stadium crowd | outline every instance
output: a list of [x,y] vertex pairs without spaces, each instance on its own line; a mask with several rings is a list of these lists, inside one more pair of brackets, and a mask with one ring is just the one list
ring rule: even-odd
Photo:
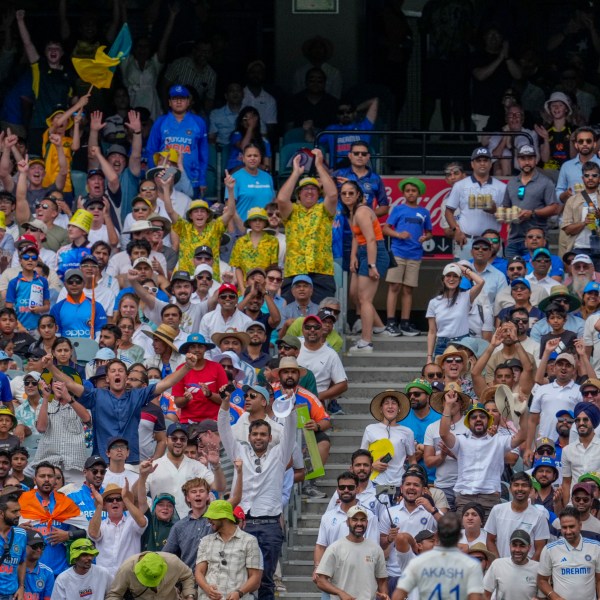
[[[60,39],[40,43],[30,35],[25,10],[10,11],[3,20],[2,80],[21,48],[30,66],[6,91],[0,121],[0,600],[147,599],[267,600],[285,591],[278,565],[284,542],[284,515],[295,485],[308,502],[327,498],[315,475],[327,470],[334,415],[342,415],[349,381],[341,359],[346,334],[355,338],[347,353],[368,358],[378,337],[425,337],[427,348],[420,375],[400,390],[384,390],[365,402],[373,418],[346,464],[320,523],[314,554],[313,580],[325,598],[380,600],[413,598],[591,600],[600,596],[600,134],[591,126],[597,89],[585,84],[586,65],[550,90],[532,84],[497,27],[485,30],[483,50],[470,74],[486,103],[473,104],[473,124],[482,133],[468,165],[448,162],[443,173],[450,190],[444,202],[442,225],[453,253],[426,308],[427,333],[420,330],[412,295],[424,278],[419,269],[434,229],[430,212],[420,202],[428,187],[418,176],[401,179],[402,200],[392,206],[381,177],[371,168],[371,137],[381,105],[377,96],[356,104],[342,96],[341,74],[330,62],[332,45],[318,36],[303,44],[307,63],[294,74],[296,94],[281,107],[264,86],[267,68],[261,60],[248,63],[244,80],[224,82],[211,65],[212,43],[200,39],[187,55],[167,63],[169,42],[182,7],[170,5],[158,44],[140,35],[115,74],[111,106],[72,71],[70,59],[93,58],[103,36],[111,43],[126,17],[124,4],[117,1],[109,31],[100,34],[97,22],[85,15],[75,29],[60,1]],[[600,41],[587,7],[578,5],[553,51],[584,39],[599,53]],[[272,174],[282,124],[308,142],[329,129],[314,148],[294,152],[280,182]],[[224,148],[222,197],[212,197],[210,178],[215,144]],[[356,317],[350,327],[339,297],[339,274],[347,270]],[[465,110],[455,92],[442,107],[442,117],[461,120]],[[374,308],[379,288],[387,291],[385,319]],[[433,1],[423,23],[438,22],[442,8]],[[558,230],[557,252],[550,242]]]

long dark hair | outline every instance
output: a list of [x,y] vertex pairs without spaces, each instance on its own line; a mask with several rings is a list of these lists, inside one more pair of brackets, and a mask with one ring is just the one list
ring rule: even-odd
[[340,188],[340,193],[344,185],[350,185],[354,187],[357,194],[357,201],[356,205],[352,211],[344,205],[342,210],[344,215],[350,219],[356,211],[359,206],[365,203],[365,198],[362,189],[357,182],[352,180],[349,180],[344,182]]
[[[448,307],[451,307],[455,305],[460,294],[464,292],[460,288],[460,283],[456,288],[451,294],[448,298]],[[442,276],[442,286],[439,291],[438,296],[440,298],[446,297],[446,293],[449,289],[446,285],[444,280],[444,276]]]
[[243,136],[247,129],[244,119],[245,116],[251,113],[256,114],[258,120],[255,132],[249,143],[254,144],[260,151],[263,158],[266,153],[266,149],[261,133],[261,122],[260,115],[254,107],[250,106],[245,106],[239,112],[235,122],[235,131],[240,133]]

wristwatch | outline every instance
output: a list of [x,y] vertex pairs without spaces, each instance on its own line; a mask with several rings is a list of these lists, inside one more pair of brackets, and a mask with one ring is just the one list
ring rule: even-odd
[[240,599],[241,598],[242,598],[244,594],[240,589],[237,589],[236,591],[238,594]]
[[371,268],[376,268],[376,264],[368,264],[368,267]]

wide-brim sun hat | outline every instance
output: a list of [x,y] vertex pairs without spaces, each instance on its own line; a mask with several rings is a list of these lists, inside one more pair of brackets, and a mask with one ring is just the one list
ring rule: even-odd
[[[164,166],[158,166],[150,169],[146,172],[146,180],[152,180],[158,175],[170,167]],[[174,184],[177,184],[181,178],[182,175],[180,170],[178,168],[174,175],[174,179],[173,180]]]
[[150,338],[152,339],[156,338],[159,339],[165,343],[172,349],[176,352],[179,352],[178,348],[175,345],[174,341],[177,336],[177,331],[170,326],[165,324],[161,324],[155,331],[151,331],[143,330],[142,332]]
[[527,407],[527,403],[519,402],[509,387],[503,384],[499,384],[496,388],[494,395],[494,400],[500,415],[514,423],[518,423],[520,416]]
[[448,391],[455,391],[458,395],[460,402],[460,411],[464,414],[468,409],[471,404],[471,398],[463,392],[458,384],[454,383],[450,383],[445,386],[444,391],[434,392],[430,397],[429,403],[432,409],[438,413],[443,414],[444,399],[445,395]]
[[208,222],[213,218],[213,213],[208,203],[204,200],[200,199],[196,199],[191,202],[187,210],[186,209],[185,217],[187,221],[192,221],[190,216],[191,212],[197,209],[203,209],[207,211],[208,215]]
[[576,310],[581,306],[581,302],[579,298],[571,293],[567,286],[561,285],[556,285],[551,288],[550,295],[540,301],[538,307],[542,312],[546,311],[548,306],[558,298],[563,297],[567,299],[569,305],[568,312]]
[[435,361],[436,364],[441,367],[444,361],[448,358],[452,356],[457,356],[462,357],[463,361],[462,365],[461,374],[463,374],[467,372],[469,368],[468,360],[468,356],[465,350],[460,349],[453,345],[449,345],[444,351],[443,354],[436,356]]
[[410,401],[406,394],[397,390],[389,389],[377,394],[370,402],[370,413],[377,421],[382,422],[384,421],[384,417],[382,407],[383,402],[386,398],[391,397],[397,401],[399,407],[397,416],[395,417],[394,421],[401,421],[410,413]]
[[168,565],[164,558],[158,554],[153,552],[148,552],[141,557],[135,565],[133,570],[136,577],[140,584],[148,588],[153,588],[158,586],[164,578],[168,570]]

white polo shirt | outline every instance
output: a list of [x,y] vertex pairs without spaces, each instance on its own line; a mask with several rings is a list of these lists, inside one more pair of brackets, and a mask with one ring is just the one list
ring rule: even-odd
[[482,564],[477,560],[463,553],[457,547],[445,548],[437,546],[431,550],[420,555],[410,561],[407,567],[398,580],[397,588],[409,592],[418,587],[420,599],[438,599],[467,600],[470,594],[484,594]]
[[[324,547],[328,547],[336,541],[343,538],[349,534],[349,530],[347,524],[347,514],[341,508],[339,504],[332,509],[323,514],[320,524],[318,536],[316,544]],[[367,512],[368,523],[365,538],[372,540],[379,546],[379,522],[377,516],[369,509],[364,507]]]
[[536,597],[537,589],[537,575],[539,563],[535,561],[529,560],[525,565],[518,565],[513,562],[511,558],[500,558],[493,561],[484,577],[484,587],[487,592],[496,592],[496,598],[500,599],[521,600],[529,600]]
[[594,313],[585,320],[584,331],[584,336],[583,336],[585,347],[593,347],[593,352],[590,358],[591,363],[597,373],[600,372],[600,332],[595,329],[595,326],[600,319],[600,313]]
[[[435,486],[442,489],[453,488],[456,483],[458,474],[458,467],[457,460],[450,456],[446,456],[444,461],[435,469]],[[438,420],[427,427],[424,438],[424,445],[434,447],[436,456],[441,453],[440,449],[441,437],[439,432],[441,420]],[[467,434],[469,430],[464,424],[463,418],[451,426],[452,433],[455,435]]]
[[570,444],[563,449],[561,459],[563,477],[572,477],[571,488],[577,483],[579,477],[586,472],[597,471],[600,467],[600,438],[595,434],[591,441],[586,448],[579,440]]
[[[437,531],[437,523],[433,515],[426,510],[423,506],[417,506],[412,512],[408,512],[403,499],[399,504],[389,508],[389,515],[386,511],[381,514],[379,525],[379,533],[383,535],[387,535],[391,528],[398,528],[399,532],[408,533],[414,537],[420,532],[424,530]],[[404,571],[406,564],[400,558],[394,544],[393,544],[387,559],[388,572],[390,577],[397,577]],[[390,523],[390,517],[391,515],[392,523]]]
[[510,537],[515,530],[519,529],[529,532],[532,542],[529,554],[529,559],[534,555],[535,551],[533,542],[550,538],[548,522],[544,514],[530,504],[524,512],[515,512],[512,508],[512,504],[509,502],[493,506],[485,525],[486,532],[496,536],[496,545],[500,557],[510,557]]
[[97,548],[100,552],[96,559],[96,564],[108,570],[110,574],[114,577],[116,573],[124,561],[131,556],[141,551],[141,537],[149,522],[145,517],[146,525],[140,527],[131,515],[125,514],[119,522],[115,524],[108,518],[102,521],[100,528],[100,536],[97,538],[90,537],[95,543]]
[[482,210],[469,207],[469,196],[491,195],[496,206],[502,206],[506,185],[498,179],[491,177],[482,185],[474,177],[470,176],[455,183],[451,189],[446,202],[446,208],[460,209],[460,226],[463,233],[473,237],[480,236],[487,229],[499,230],[499,226],[495,216]]
[[173,495],[176,501],[176,509],[181,519],[184,516],[189,512],[189,508],[186,503],[181,487],[189,480],[196,477],[205,479],[211,487],[214,482],[214,473],[200,462],[184,456],[179,468],[170,460],[167,454],[153,462],[157,466],[156,470],[148,476],[146,483],[146,489],[152,498],[156,497],[159,493],[168,493]]
[[458,464],[458,473],[457,482],[454,488],[455,492],[468,495],[496,493],[501,492],[501,476],[504,469],[504,454],[511,450],[511,436],[498,434],[494,436],[487,434],[477,439],[469,430],[468,434],[455,436],[455,444],[451,449],[456,456]]
[[538,573],[543,576],[551,576],[553,590],[566,600],[591,600],[596,599],[596,588],[595,581],[596,573],[600,573],[600,542],[581,537],[577,546],[573,548],[563,537],[548,545],[541,551]]
[[556,381],[543,385],[537,387],[533,393],[533,398],[530,409],[530,413],[536,413],[540,415],[540,420],[537,437],[549,437],[554,439],[556,435],[556,413],[560,410],[573,410],[576,404],[582,400],[578,384],[573,380],[564,386],[560,386]]

